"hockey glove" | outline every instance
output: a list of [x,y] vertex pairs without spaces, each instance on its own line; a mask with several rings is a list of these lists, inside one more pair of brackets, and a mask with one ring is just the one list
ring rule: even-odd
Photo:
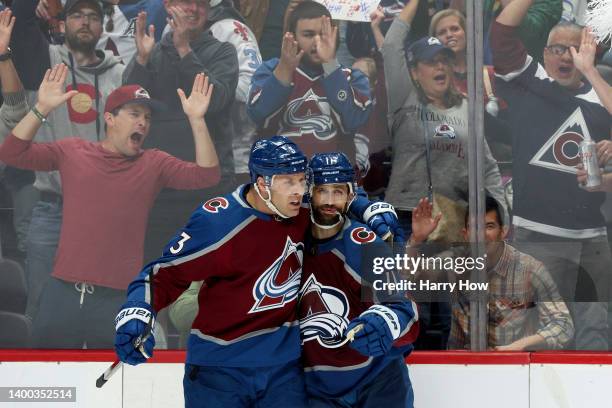
[[392,205],[384,202],[372,202],[365,197],[359,195],[353,201],[350,208],[351,212],[354,214],[370,227],[381,239],[386,240],[393,235],[396,243],[401,244],[405,244],[405,237],[403,229],[400,227],[397,215]]
[[396,313],[388,307],[380,305],[373,305],[359,316],[351,321],[348,326],[347,332],[359,324],[363,324],[363,328],[355,334],[354,340],[350,343],[350,347],[354,349],[363,355],[376,357],[386,354],[391,348],[394,340],[398,338],[401,332],[399,319]]
[[122,307],[115,320],[116,329],[115,346],[115,350],[120,360],[131,365],[136,365],[145,362],[148,357],[152,356],[155,343],[153,332],[155,319],[153,310],[149,304],[145,302],[133,301],[127,301]]

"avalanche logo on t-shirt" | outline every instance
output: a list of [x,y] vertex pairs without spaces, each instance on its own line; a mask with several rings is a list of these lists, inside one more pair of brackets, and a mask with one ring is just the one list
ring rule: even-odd
[[322,346],[328,348],[337,348],[344,344],[344,333],[348,326],[349,303],[345,294],[337,288],[320,284],[312,273],[308,278],[301,289],[300,296],[300,306],[299,316],[305,316],[300,318],[300,327],[302,344],[308,341],[315,340]]
[[534,156],[528,164],[532,165],[547,168],[552,170],[575,174],[577,171],[576,166],[581,163],[579,152],[579,145],[584,140],[592,140],[581,109],[579,106],[562,125],[557,130]]
[[453,127],[447,124],[440,124],[442,125],[438,125],[435,129],[434,137],[438,137],[451,139],[455,139],[456,137],[456,133]]
[[252,292],[255,302],[249,313],[254,313],[282,307],[286,304],[296,299],[299,291],[303,261],[303,253],[304,247],[302,242],[294,243],[288,236],[286,242],[283,252],[264,272],[257,280],[252,290]]

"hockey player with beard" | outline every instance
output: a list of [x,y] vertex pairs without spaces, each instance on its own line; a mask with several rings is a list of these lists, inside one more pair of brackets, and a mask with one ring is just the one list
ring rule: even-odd
[[[376,304],[361,295],[370,278],[362,273],[365,246],[378,243],[382,247],[386,246],[367,226],[346,217],[347,209],[355,195],[355,175],[349,159],[342,153],[316,154],[309,163],[309,176],[311,211],[311,227],[307,236],[302,283],[298,308],[307,394],[310,407],[378,407],[386,405],[396,407],[413,407],[413,394],[404,356],[412,350],[411,344],[418,334],[418,316],[415,303],[403,297],[394,297],[395,303]],[[354,339],[349,343],[346,338],[354,331]],[[377,298],[379,294],[368,293],[370,298]]]
[[309,156],[317,152],[344,151],[355,162],[354,132],[367,122],[371,109],[371,103],[368,78],[361,72],[341,66],[336,59],[337,27],[332,26],[330,13],[324,6],[314,1],[304,1],[295,7],[288,20],[288,27],[283,39],[280,59],[275,58],[264,62],[256,71],[252,81],[247,107],[247,111],[258,127],[258,137],[278,134],[291,138]]
[[[134,365],[144,362],[146,358],[135,345],[135,340],[148,333],[153,324],[155,313],[173,302],[195,281],[205,281],[197,298],[199,310],[192,325],[188,346],[184,380],[185,406],[190,407],[306,406],[300,358],[300,345],[296,306],[302,268],[304,237],[309,222],[308,207],[301,204],[306,188],[305,172],[307,160],[297,146],[286,138],[276,136],[254,143],[249,162],[251,184],[242,185],[233,193],[208,200],[192,215],[188,223],[165,248],[162,257],[146,266],[128,288],[128,301],[117,315],[115,349],[121,360]],[[381,234],[397,223],[388,209],[381,213],[363,200],[351,209],[367,219]],[[152,353],[155,337],[149,336],[142,346],[149,357]]]

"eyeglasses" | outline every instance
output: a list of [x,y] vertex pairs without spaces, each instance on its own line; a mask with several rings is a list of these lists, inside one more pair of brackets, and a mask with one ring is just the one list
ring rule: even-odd
[[[545,47],[547,50],[556,56],[562,56],[567,52],[568,52],[571,46],[567,46],[560,44],[554,44]],[[574,48],[578,51],[579,47],[575,46]]]
[[68,16],[69,19],[76,20],[82,20],[86,18],[89,22],[95,23],[99,23],[101,22],[101,18],[99,14],[95,13],[86,13],[76,12],[69,15]]

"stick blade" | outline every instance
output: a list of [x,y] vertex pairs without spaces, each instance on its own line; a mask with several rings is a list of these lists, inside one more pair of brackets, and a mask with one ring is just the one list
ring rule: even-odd
[[104,374],[102,374],[96,381],[96,386],[97,388],[101,388],[105,385],[108,380],[104,378]]

